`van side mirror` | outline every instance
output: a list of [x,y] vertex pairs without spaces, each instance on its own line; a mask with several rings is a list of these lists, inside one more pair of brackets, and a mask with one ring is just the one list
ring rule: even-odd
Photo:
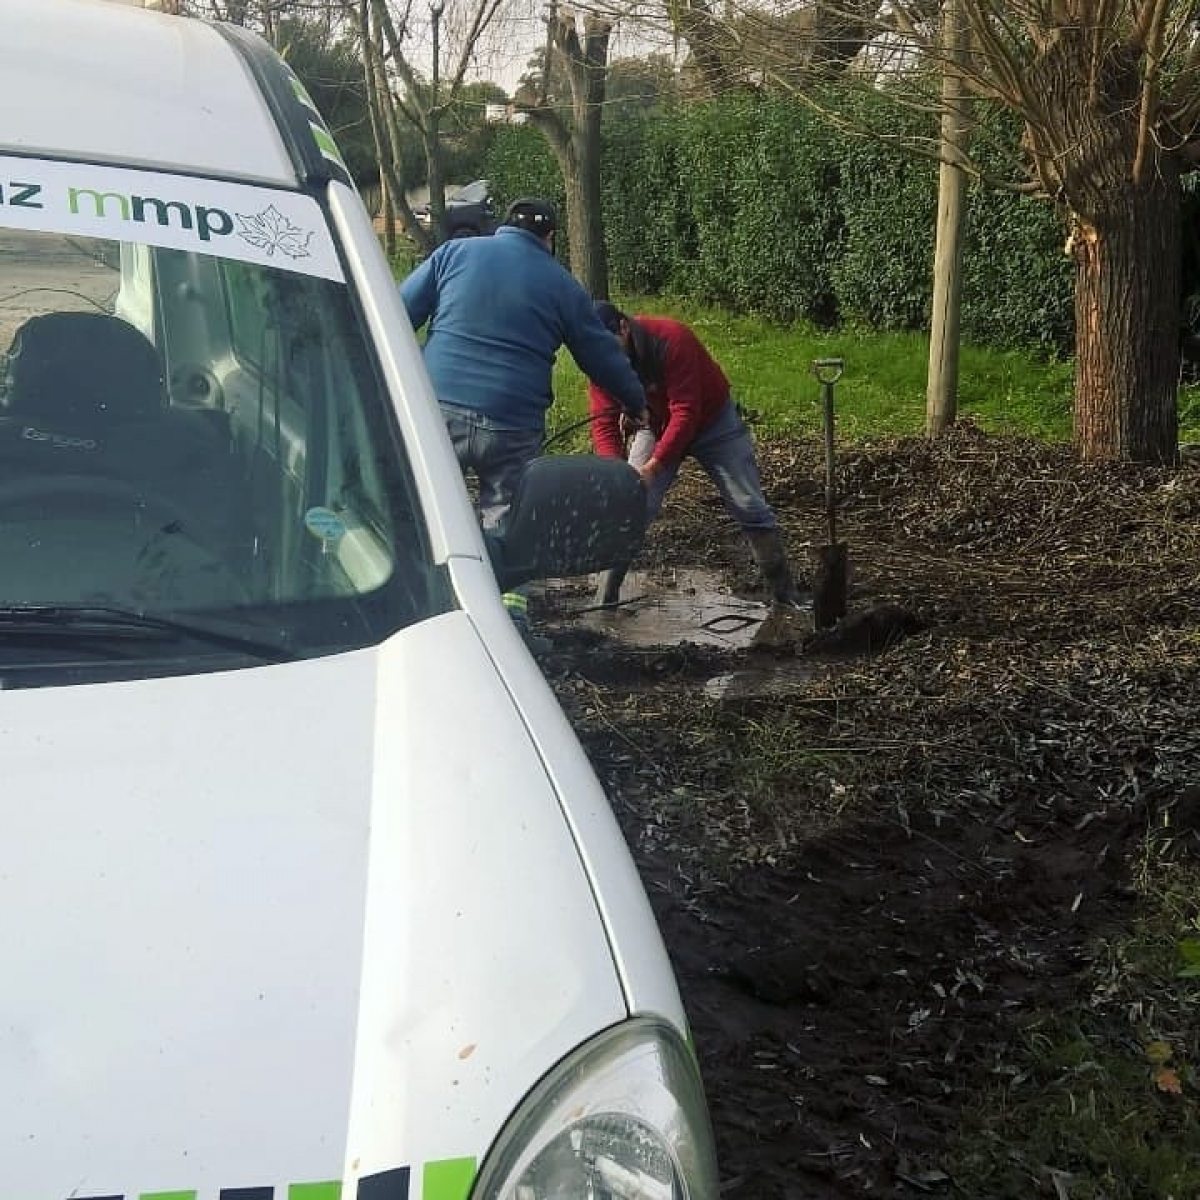
[[494,530],[484,532],[485,542],[502,591],[531,580],[588,574],[631,562],[640,549],[647,525],[646,492],[635,469],[622,460],[583,454],[545,456],[532,461],[524,472],[505,520]]

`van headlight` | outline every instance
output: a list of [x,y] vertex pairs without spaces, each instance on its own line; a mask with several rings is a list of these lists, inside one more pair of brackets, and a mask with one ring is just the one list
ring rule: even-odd
[[636,1018],[603,1033],[563,1061],[536,1086],[505,1127],[483,1163],[471,1200],[715,1200],[718,1192],[715,1158],[707,1108],[695,1059],[675,1029],[658,1019]]

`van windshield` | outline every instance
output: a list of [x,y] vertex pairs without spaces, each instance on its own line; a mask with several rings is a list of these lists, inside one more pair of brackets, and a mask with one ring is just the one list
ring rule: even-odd
[[55,664],[86,665],[93,675],[187,673],[268,659],[312,656],[376,643],[390,633],[447,607],[447,585],[431,561],[407,462],[344,282],[294,268],[180,246],[123,240],[7,225],[0,221],[0,681],[20,687],[12,672],[46,669],[53,684]]

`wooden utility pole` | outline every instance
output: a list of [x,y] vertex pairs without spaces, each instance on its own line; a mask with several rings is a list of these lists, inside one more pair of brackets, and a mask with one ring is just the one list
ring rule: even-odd
[[942,94],[941,149],[926,413],[926,436],[937,437],[953,424],[957,414],[962,268],[962,244],[965,221],[966,176],[959,163],[965,160],[970,134],[969,101],[960,68],[965,51],[966,25],[961,0],[944,0],[942,41],[944,53]]

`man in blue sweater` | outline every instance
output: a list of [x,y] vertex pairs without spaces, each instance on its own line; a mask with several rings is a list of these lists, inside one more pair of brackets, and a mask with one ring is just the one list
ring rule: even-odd
[[[545,437],[545,415],[553,400],[552,375],[555,356],[564,345],[587,378],[613,397],[636,424],[644,424],[645,392],[622,348],[596,315],[591,296],[553,255],[558,216],[552,202],[537,197],[514,200],[494,236],[451,240],[442,244],[403,281],[399,291],[415,330],[428,325],[424,357],[461,468],[477,475],[481,516],[485,528],[497,524],[509,507],[518,481],[527,464],[539,454]],[[511,615],[532,645],[526,595],[518,590],[503,597]]]

